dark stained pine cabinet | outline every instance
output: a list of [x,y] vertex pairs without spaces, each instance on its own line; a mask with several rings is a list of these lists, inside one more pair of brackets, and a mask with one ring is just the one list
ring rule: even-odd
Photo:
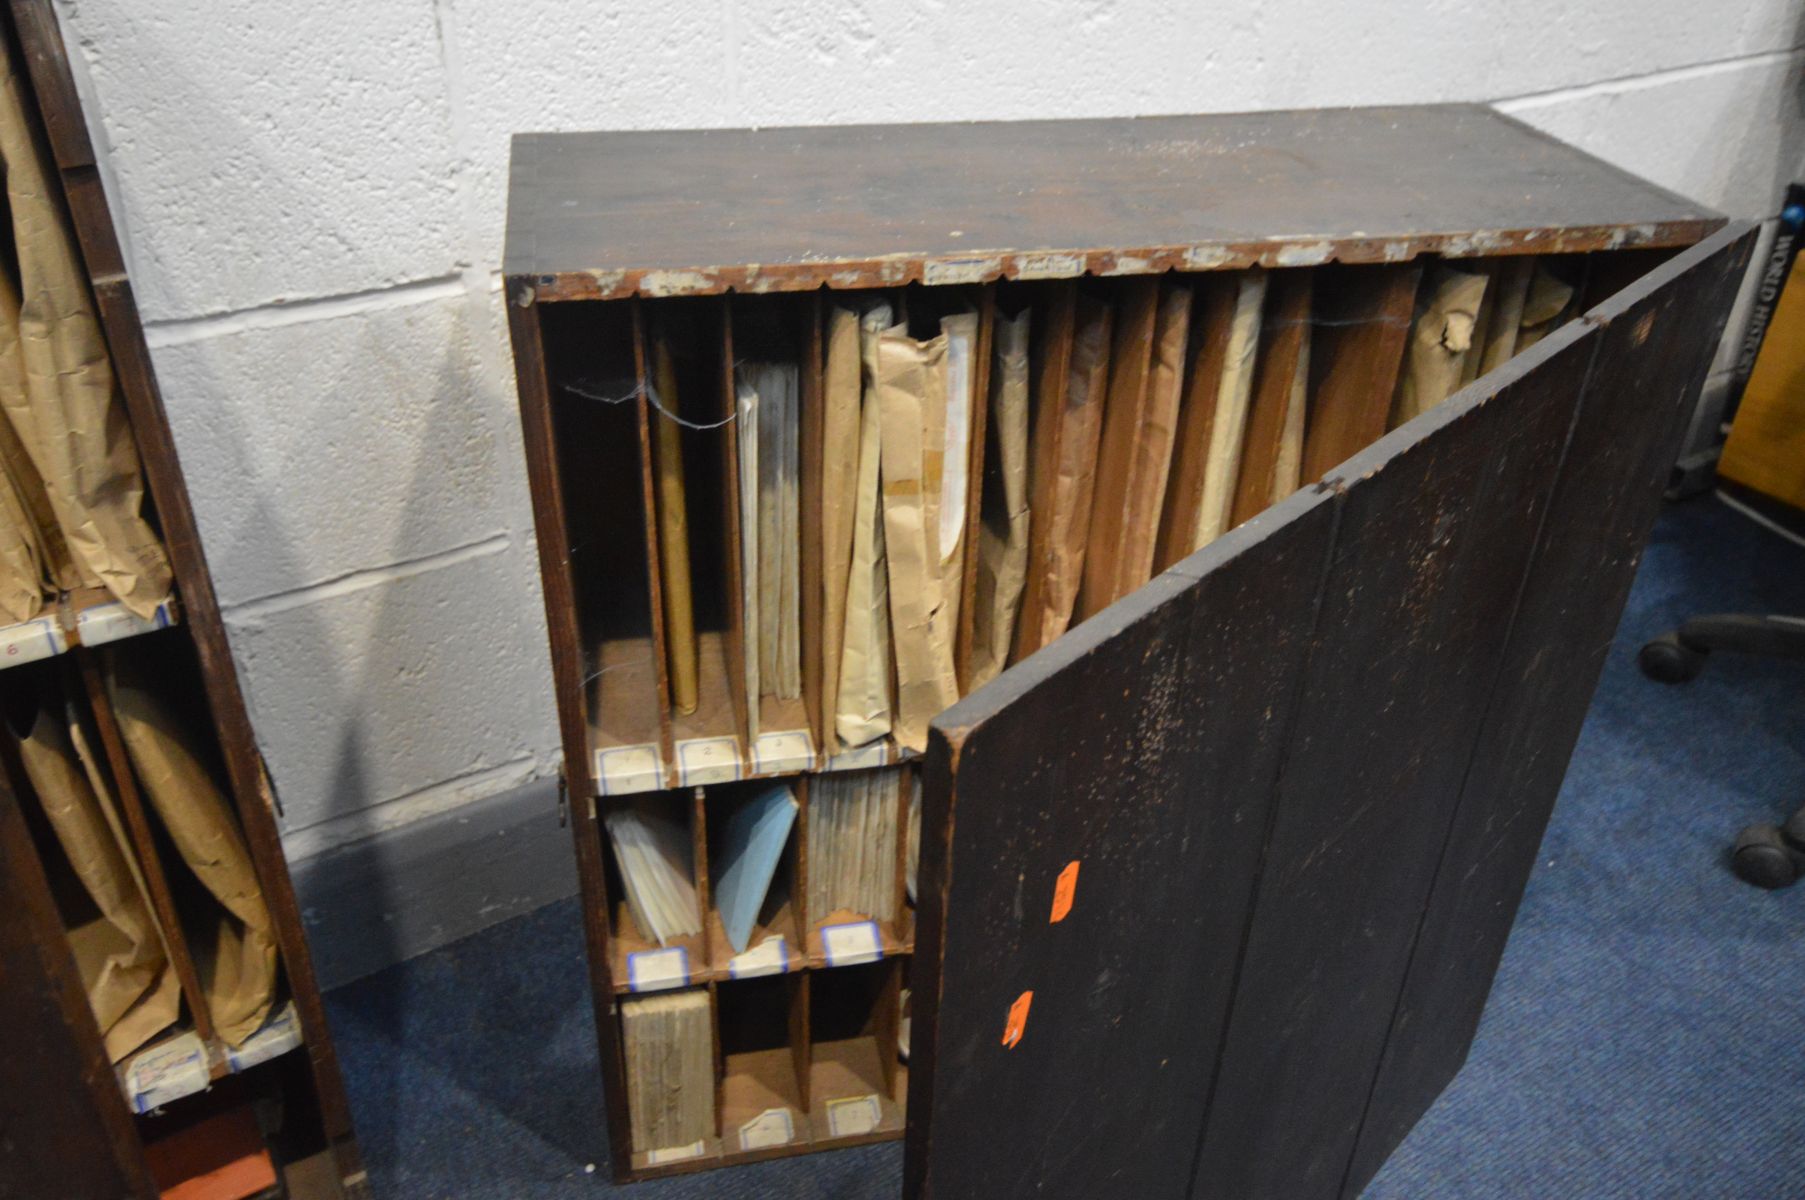
[[[1659,491],[1749,256],[1751,231],[1481,107],[1437,106],[1121,120],[517,136],[505,271],[616,1177],[629,1179],[890,1137],[906,1138],[904,1194],[910,1198],[1099,1197],[1330,1200],[1356,1196],[1463,1063],[1657,505]],[[733,484],[733,364],[777,344],[799,365],[804,645],[814,610],[824,322],[832,305],[879,293],[915,315],[966,306],[980,315],[970,528],[981,508],[988,339],[1006,313],[1035,312],[1033,419],[1063,399],[1074,301],[1116,305],[1118,359],[1148,367],[1151,337],[1119,333],[1160,289],[1195,288],[1190,361],[1211,344],[1206,288],[1256,269],[1271,283],[1258,372],[1295,351],[1278,297],[1314,290],[1310,369],[1294,368],[1308,426],[1302,485],[1098,609],[938,715],[919,760],[893,744],[848,760],[820,698],[827,669],[804,654],[801,706],[782,715],[735,677],[742,640]],[[716,792],[757,776],[797,777],[805,818],[811,779],[882,759],[922,775],[919,903],[885,931],[885,969],[908,976],[912,1053],[873,1079],[896,1118],[854,1137],[806,1121],[789,1143],[748,1150],[729,1122],[676,1162],[632,1141],[621,1023],[634,947],[601,819],[627,794],[661,793],[692,821],[703,901]],[[1501,273],[1529,255],[1558,272],[1571,296],[1549,332],[1417,416],[1387,423],[1428,273],[1450,264]],[[647,402],[648,332],[682,315],[686,426],[706,447],[685,460],[691,491],[722,510],[690,541],[708,728],[671,709],[652,448],[664,408]],[[812,948],[819,912],[788,916],[811,950],[786,963],[790,1102],[811,1115],[812,1033],[849,988]],[[676,985],[705,993],[716,1019],[716,1083],[724,1097],[742,1082],[719,1046],[741,987],[728,959],[699,938]],[[866,1030],[884,1056],[900,1021],[895,980],[883,981]],[[710,738],[726,748],[699,770],[690,744]],[[970,631],[961,628],[959,677],[970,679]],[[638,383],[603,396],[592,381],[607,375]],[[804,818],[793,871],[811,861]],[[800,735],[768,754],[771,729]]]
[[[178,1019],[115,1065],[105,1045],[71,948],[69,865],[45,824],[43,797],[34,795],[14,733],[0,733],[0,1022],[6,1031],[0,1061],[0,1196],[10,1200],[155,1200],[171,1176],[152,1171],[159,1143],[210,1118],[256,1111],[250,1137],[263,1139],[279,1183],[261,1194],[303,1200],[356,1200],[368,1193],[344,1090],[279,837],[273,791],[255,742],[57,20],[50,0],[12,0],[0,17],[12,68],[24,81],[25,106],[37,120],[55,203],[65,210],[116,380],[113,404],[122,406],[146,489],[145,511],[158,527],[174,579],[173,594],[149,620],[129,616],[102,595],[63,592],[40,617],[0,629],[0,699],[8,716],[55,696],[80,709],[105,752],[101,767],[132,831],[129,847],[182,987]],[[270,1020],[236,1046],[218,1031],[198,984],[188,916],[181,884],[171,885],[181,860],[164,825],[152,819],[140,764],[128,760],[105,679],[113,663],[131,663],[185,721],[223,799],[221,819],[237,826],[268,911],[278,980]]]

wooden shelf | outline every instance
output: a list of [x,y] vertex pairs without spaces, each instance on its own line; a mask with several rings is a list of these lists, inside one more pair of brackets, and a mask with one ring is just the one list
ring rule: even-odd
[[173,596],[160,603],[150,618],[141,617],[100,591],[65,594],[55,606],[29,621],[0,626],[0,670],[65,654],[78,645],[93,646],[117,642],[177,625],[179,610]]
[[217,1040],[207,1041],[191,1029],[171,1030],[114,1067],[123,1094],[133,1113],[145,1114],[200,1092],[226,1076],[244,1071],[287,1053],[304,1043],[294,1003],[290,1000],[276,1009],[260,1029],[236,1049]]

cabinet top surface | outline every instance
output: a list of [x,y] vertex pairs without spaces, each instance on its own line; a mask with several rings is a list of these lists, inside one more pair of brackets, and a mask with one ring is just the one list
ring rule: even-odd
[[1480,105],[1438,105],[1086,120],[715,130],[518,134],[513,143],[505,274],[532,282],[540,299],[561,299],[946,283],[1354,261],[1395,261],[1430,252],[1459,256],[1690,244],[1721,223],[1717,214]]

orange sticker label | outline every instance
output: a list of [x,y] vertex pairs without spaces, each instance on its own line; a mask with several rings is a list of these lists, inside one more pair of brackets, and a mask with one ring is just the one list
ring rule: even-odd
[[1074,901],[1075,889],[1080,867],[1079,861],[1074,860],[1065,867],[1057,878],[1050,919],[1050,923],[1058,923],[1070,913]]
[[1023,992],[1013,1003],[1009,1011],[1002,1043],[1005,1047],[1012,1048],[1019,1043],[1023,1035],[1033,996],[1033,990]]

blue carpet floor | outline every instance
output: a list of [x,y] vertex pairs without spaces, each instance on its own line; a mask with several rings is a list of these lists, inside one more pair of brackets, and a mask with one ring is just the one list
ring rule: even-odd
[[[1805,612],[1805,551],[1749,524],[1708,499],[1673,507],[1663,516],[1639,576],[1468,1065],[1366,1193],[1373,1200],[1460,1200],[1477,1197],[1786,1200],[1805,1196],[1805,887],[1770,895],[1741,884],[1726,869],[1726,841],[1744,822],[1779,819],[1805,799],[1805,665],[1718,657],[1695,683],[1671,689],[1642,680],[1633,659],[1642,641],[1701,611]],[[642,1200],[897,1197],[901,1154],[896,1145],[829,1153],[612,1190],[578,917],[574,901],[557,904],[338,990],[327,999],[377,1200],[633,1196]]]

